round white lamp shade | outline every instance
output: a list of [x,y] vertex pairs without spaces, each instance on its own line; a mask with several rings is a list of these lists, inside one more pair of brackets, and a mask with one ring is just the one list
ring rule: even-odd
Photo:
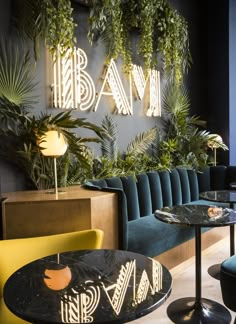
[[40,146],[42,149],[41,151],[44,156],[52,156],[56,157],[64,155],[67,149],[68,145],[63,134],[55,130],[50,130],[45,133],[41,138],[40,142]]
[[212,134],[212,136],[213,138],[209,140],[207,144],[211,149],[215,149],[220,147],[220,144],[223,144],[223,141],[221,136],[217,134]]

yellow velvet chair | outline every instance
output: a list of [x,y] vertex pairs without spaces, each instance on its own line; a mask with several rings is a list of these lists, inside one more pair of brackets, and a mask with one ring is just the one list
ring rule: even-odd
[[49,255],[69,251],[87,249],[98,249],[102,247],[103,237],[103,231],[95,229],[81,231],[38,237],[7,240],[1,240],[0,243],[0,324],[17,324],[30,323],[22,320],[9,311],[4,302],[3,297],[3,287],[9,276],[19,268],[28,263],[34,260]]

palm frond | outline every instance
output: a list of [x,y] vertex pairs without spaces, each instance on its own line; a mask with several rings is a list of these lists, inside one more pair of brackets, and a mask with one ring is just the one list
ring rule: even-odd
[[188,94],[184,86],[180,86],[175,84],[168,84],[164,90],[163,97],[163,107],[165,111],[167,116],[167,121],[166,126],[168,126],[167,132],[169,136],[174,136],[174,134],[178,134],[186,132],[187,125],[186,121],[189,115],[190,103],[189,99]]
[[187,123],[190,125],[198,126],[204,128],[205,128],[207,123],[206,122],[205,120],[201,120],[199,116],[195,116],[195,115],[193,116],[189,116],[191,117],[187,118]]
[[105,134],[102,139],[101,142],[101,151],[103,156],[108,157],[115,160],[117,159],[118,150],[117,139],[117,126],[114,122],[111,116],[105,115],[101,125],[105,132]]
[[5,97],[11,102],[17,105],[22,105],[29,106],[35,103],[35,96],[32,95],[32,92],[35,88],[37,84],[35,78],[34,71],[32,67],[33,66],[30,60],[29,52],[24,50],[22,46],[16,46],[11,40],[2,38],[0,41],[0,97]]
[[153,143],[156,138],[157,134],[157,129],[155,128],[153,128],[149,130],[137,135],[131,143],[129,143],[129,144],[126,151],[127,153],[127,155],[136,155],[144,153],[148,150]]

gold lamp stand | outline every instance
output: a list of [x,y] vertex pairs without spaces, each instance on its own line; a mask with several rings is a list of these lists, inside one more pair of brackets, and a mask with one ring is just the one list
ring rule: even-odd
[[41,151],[44,156],[48,156],[53,157],[54,171],[54,192],[56,196],[56,200],[58,197],[58,191],[57,170],[57,160],[56,162],[57,157],[64,155],[68,147],[68,145],[63,134],[58,132],[57,130],[49,130],[51,131],[47,131],[41,138],[40,141],[40,145]]

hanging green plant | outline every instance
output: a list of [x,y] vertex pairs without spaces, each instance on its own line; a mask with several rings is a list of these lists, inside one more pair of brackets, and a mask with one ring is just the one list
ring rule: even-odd
[[107,54],[106,63],[108,64],[111,59],[117,59],[120,54],[124,61],[124,65],[127,71],[131,65],[131,58],[130,41],[128,35],[129,28],[127,24],[124,24],[124,15],[122,1],[120,0],[112,1],[114,0],[103,1],[105,0],[99,1],[94,0],[90,12],[88,37],[91,45],[100,35],[107,49]]
[[[171,76],[179,83],[182,81],[184,73],[191,62],[191,57],[189,48],[188,31],[188,25],[184,18],[179,15],[176,10],[170,7],[167,0],[144,0],[136,1],[132,0],[128,1],[98,0],[93,0],[91,5],[88,38],[92,44],[100,35],[107,49],[107,59],[117,59],[118,55],[122,57],[125,71],[129,72],[131,68],[131,64],[134,56],[137,52],[142,58],[146,70],[157,67],[159,58],[163,59],[163,66],[166,73]],[[134,30],[138,30],[138,39],[137,46],[131,46],[131,35]]]
[[46,32],[46,42],[48,46],[51,53],[55,53],[60,44],[60,50],[62,55],[64,55],[68,48],[72,48],[75,44],[76,40],[74,36],[74,30],[77,25],[74,21],[72,15],[73,10],[71,6],[71,2],[68,0],[59,0],[55,1],[49,0],[42,0],[42,9],[45,13],[46,17],[46,23],[47,27]]
[[72,16],[73,10],[70,0],[14,0],[13,10],[14,24],[21,33],[33,41],[35,57],[37,60],[39,56],[40,40],[43,39],[48,47],[51,53],[55,53],[59,45],[60,47],[61,54],[64,55],[67,49],[73,47],[76,41],[74,34],[75,29],[77,25],[74,21]]
[[155,22],[158,35],[158,38],[154,47],[154,51],[159,52],[163,55],[164,71],[178,83],[182,82],[183,72],[187,71],[187,70],[191,63],[191,57],[189,48],[188,29],[188,25],[185,19],[177,13],[177,11],[170,7],[165,0],[164,0],[156,12]]
[[154,43],[153,39],[155,22],[155,16],[156,6],[153,1],[145,0],[144,0],[140,2],[140,17],[139,21],[140,29],[140,40],[138,46],[138,53],[140,53],[143,57],[144,63],[147,70],[153,66],[154,48]]

